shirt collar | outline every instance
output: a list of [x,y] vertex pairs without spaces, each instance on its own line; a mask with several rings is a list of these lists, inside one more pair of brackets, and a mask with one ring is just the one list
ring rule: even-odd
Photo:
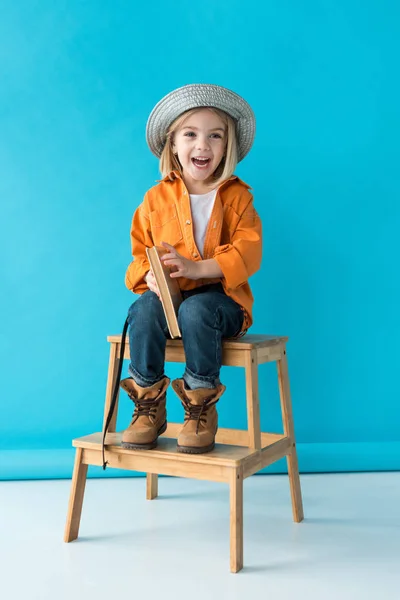
[[[157,180],[157,182],[166,181],[172,181],[176,179],[178,179],[182,181],[183,182],[182,176],[178,170],[172,170],[163,178],[159,180]],[[250,190],[253,189],[249,185],[237,176],[238,175],[233,174],[232,176],[221,184],[220,185],[218,189],[224,187],[228,182],[236,180],[242,184],[245,187]]]

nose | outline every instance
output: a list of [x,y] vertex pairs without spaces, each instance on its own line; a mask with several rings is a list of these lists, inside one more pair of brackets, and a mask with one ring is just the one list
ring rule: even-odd
[[209,140],[207,135],[199,133],[197,137],[197,143],[196,145],[198,150],[208,150],[210,149],[210,145]]

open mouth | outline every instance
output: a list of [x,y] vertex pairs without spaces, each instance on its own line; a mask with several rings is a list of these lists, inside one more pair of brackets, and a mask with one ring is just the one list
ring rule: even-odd
[[206,168],[209,164],[211,161],[211,159],[209,158],[200,158],[196,157],[191,159],[192,163],[198,168]]

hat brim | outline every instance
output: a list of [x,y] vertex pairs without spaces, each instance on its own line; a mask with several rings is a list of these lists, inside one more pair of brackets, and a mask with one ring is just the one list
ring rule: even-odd
[[236,126],[236,130],[238,153],[238,162],[242,160],[250,150],[254,140],[255,132],[255,116],[249,104],[240,96],[231,90],[217,85],[207,84],[190,84],[172,91],[159,101],[152,111],[148,119],[146,127],[146,140],[152,153],[160,157],[165,144],[167,133],[170,126],[180,115],[194,108],[211,107],[217,108],[225,112],[232,117]]

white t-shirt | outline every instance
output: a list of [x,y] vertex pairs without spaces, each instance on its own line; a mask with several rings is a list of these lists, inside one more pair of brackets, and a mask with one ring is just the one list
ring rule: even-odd
[[191,209],[193,221],[194,236],[197,247],[199,250],[202,257],[204,248],[205,236],[208,224],[212,211],[217,191],[216,188],[205,194],[190,194]]

